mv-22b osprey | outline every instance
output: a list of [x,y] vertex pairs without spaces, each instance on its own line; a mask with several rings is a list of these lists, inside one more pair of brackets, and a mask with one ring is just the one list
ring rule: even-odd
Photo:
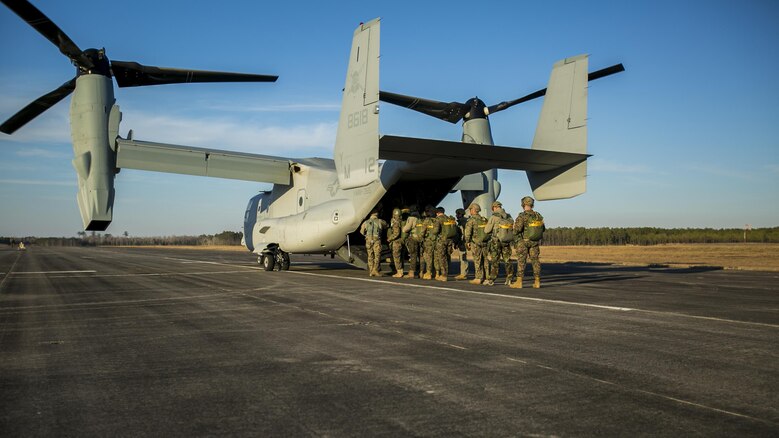
[[[495,197],[492,173],[496,168],[528,171],[535,196],[539,199],[562,199],[582,194],[585,188],[586,141],[587,56],[578,56],[557,62],[553,69],[532,148],[528,149],[469,143],[379,135],[379,40],[380,20],[376,19],[358,26],[354,33],[344,89],[333,159],[316,158],[294,159],[148,142],[118,136],[120,116],[111,93],[79,92],[80,83],[89,83],[91,74],[82,73],[77,78],[71,110],[71,124],[79,189],[78,200],[85,230],[104,230],[111,222],[114,196],[113,179],[119,169],[126,168],[274,183],[273,189],[250,198],[244,219],[244,242],[266,269],[289,269],[289,253],[325,254],[338,255],[356,266],[366,267],[363,237],[356,230],[374,208],[387,217],[394,206],[438,204],[452,190],[462,190],[486,209]],[[484,135],[487,111],[482,116],[464,115],[464,135]],[[83,109],[86,104],[96,113],[85,118]]]

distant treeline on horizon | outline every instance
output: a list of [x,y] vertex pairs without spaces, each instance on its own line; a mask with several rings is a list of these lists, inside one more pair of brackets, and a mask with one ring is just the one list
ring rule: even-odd
[[[553,246],[608,245],[650,245],[676,243],[779,243],[779,227],[750,229],[714,229],[710,228],[696,229],[689,228],[671,229],[647,227],[627,228],[608,228],[561,227],[547,229],[544,235],[543,244]],[[0,244],[13,245],[22,241],[26,244],[45,246],[174,246],[179,245],[196,246],[219,245],[240,245],[243,236],[241,232],[224,231],[214,235],[186,236],[155,236],[147,237],[123,235],[117,236],[107,233],[81,233],[79,237],[0,237]]]

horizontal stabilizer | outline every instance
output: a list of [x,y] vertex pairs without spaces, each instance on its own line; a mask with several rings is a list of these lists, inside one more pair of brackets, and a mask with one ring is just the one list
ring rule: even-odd
[[550,171],[582,162],[588,158],[586,154],[486,145],[447,141],[393,136],[385,135],[380,138],[379,159],[400,161],[408,163],[408,168],[415,173],[425,172],[434,177],[457,177],[496,168],[500,169],[523,170],[542,172]]
[[117,167],[133,169],[193,175],[290,185],[290,160],[286,158],[227,151],[122,139],[117,140]]

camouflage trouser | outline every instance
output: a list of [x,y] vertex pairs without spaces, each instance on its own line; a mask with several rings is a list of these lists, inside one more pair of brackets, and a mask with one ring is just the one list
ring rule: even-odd
[[434,269],[434,260],[435,248],[437,240],[427,239],[423,242],[424,246],[424,254],[425,269],[426,273],[430,273],[431,275],[435,272]]
[[398,273],[403,271],[403,261],[402,256],[403,242],[401,239],[397,239],[389,243],[389,245],[392,253],[392,257],[395,269]]
[[510,259],[512,252],[511,244],[501,242],[493,239],[488,245],[488,251],[487,258],[490,267],[488,279],[493,280],[497,279],[500,262],[504,262],[507,280],[513,280],[514,274],[514,267]]
[[540,252],[540,247],[537,242],[521,241],[516,244],[517,258],[517,278],[523,278],[528,255],[530,256],[530,261],[532,266],[534,277],[540,278],[541,270],[541,265],[539,260]]
[[472,256],[474,262],[475,272],[475,280],[485,280],[485,265],[486,249],[486,245],[483,244],[471,243],[470,248]]
[[467,252],[466,247],[464,243],[460,243],[457,247],[459,252],[460,264],[460,276],[467,276],[468,271],[469,267],[469,263],[467,259]]
[[380,262],[382,245],[380,239],[366,238],[366,248],[368,259],[368,266],[369,272],[380,271]]
[[409,273],[415,273],[417,270],[419,262],[419,254],[420,244],[411,237],[409,236],[406,240],[405,244],[409,255],[410,262]]
[[451,244],[451,240],[447,239],[443,239],[439,238],[435,244],[434,253],[436,272],[444,276],[448,275],[449,265],[449,252]]

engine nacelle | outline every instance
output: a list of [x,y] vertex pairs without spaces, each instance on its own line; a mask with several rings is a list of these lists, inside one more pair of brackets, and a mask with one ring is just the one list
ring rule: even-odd
[[72,140],[74,153],[73,165],[78,176],[78,193],[77,198],[80,212],[85,230],[104,231],[112,221],[112,209],[114,201],[114,179],[117,172],[115,142],[118,132],[121,115],[119,107],[114,104],[113,84],[111,78],[96,74],[81,75],[77,80],[77,86],[72,97],[70,111]]

